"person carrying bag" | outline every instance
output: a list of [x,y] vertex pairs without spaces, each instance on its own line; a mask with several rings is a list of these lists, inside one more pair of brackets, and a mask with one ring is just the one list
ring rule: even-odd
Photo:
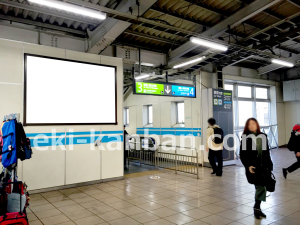
[[242,138],[240,149],[240,158],[245,168],[246,176],[249,183],[255,185],[255,193],[254,216],[258,219],[267,217],[261,210],[260,206],[262,201],[266,201],[267,194],[266,196],[267,191],[271,192],[275,191],[275,187],[276,181],[274,176],[272,173],[273,168],[273,164],[271,159],[267,136],[265,133],[261,133],[259,125],[255,118],[250,118],[246,122]]

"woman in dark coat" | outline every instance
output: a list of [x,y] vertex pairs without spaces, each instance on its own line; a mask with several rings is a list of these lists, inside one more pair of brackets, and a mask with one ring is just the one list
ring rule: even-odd
[[273,164],[270,155],[270,151],[269,149],[267,135],[263,133],[261,133],[259,124],[255,118],[250,118],[246,122],[242,138],[240,149],[240,158],[245,168],[246,174],[247,179],[250,184],[254,184],[256,189],[255,196],[254,214],[257,219],[259,219],[262,217],[266,218],[266,215],[262,212],[260,207],[261,201],[266,201],[266,181],[270,174],[273,169]]

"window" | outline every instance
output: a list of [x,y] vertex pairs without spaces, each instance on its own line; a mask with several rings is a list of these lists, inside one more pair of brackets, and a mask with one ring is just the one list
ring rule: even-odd
[[124,125],[129,125],[129,108],[124,108]]
[[269,113],[269,102],[256,102],[256,117],[261,127],[262,126],[268,126],[270,125],[269,120],[270,122]]
[[269,87],[257,86],[256,85],[248,86],[244,84],[238,84],[228,83],[224,86],[226,90],[231,90],[235,93],[237,93],[237,96],[233,95],[233,103],[234,121],[234,125],[236,132],[243,130],[246,120],[252,117],[256,118],[262,127],[270,126],[270,119],[271,117],[269,93]]
[[153,109],[152,105],[148,105],[147,108],[147,116],[148,122],[147,120],[148,124],[153,124]]
[[184,102],[177,102],[176,104],[177,120],[177,124],[184,124],[185,122],[184,107]]
[[256,95],[256,98],[259,99],[268,99],[268,89],[266,88],[260,88],[256,87],[255,91]]
[[233,85],[231,84],[225,84],[224,90],[225,88],[225,90],[229,90],[233,91]]
[[251,87],[249,86],[238,86],[238,97],[241,98],[251,98],[252,96],[251,91],[252,93]]
[[244,127],[247,120],[249,118],[253,117],[253,110],[252,105],[253,105],[251,101],[238,101],[238,115],[239,113],[238,122],[238,126],[240,127]]

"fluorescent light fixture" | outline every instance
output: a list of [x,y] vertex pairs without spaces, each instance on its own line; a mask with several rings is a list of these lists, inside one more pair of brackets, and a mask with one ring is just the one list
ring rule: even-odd
[[[141,64],[142,66],[155,67],[155,65],[151,63],[142,62]],[[137,65],[139,65],[139,62],[134,63]]]
[[202,60],[206,58],[207,57],[203,56],[183,63],[181,64],[176,65],[173,67],[174,69],[186,66],[187,65],[195,63]]
[[193,37],[192,38],[191,36],[190,41],[193,43],[207,47],[215,49],[222,51],[227,51],[228,49],[228,47],[224,45],[219,44],[209,41]]
[[135,77],[135,80],[138,80],[150,77],[150,75],[148,74],[143,74],[145,75],[141,75],[137,77]]
[[295,65],[292,63],[288,62],[276,59],[272,59],[271,62],[277,64],[282,65],[288,67],[292,67]]
[[62,10],[89,17],[97,19],[102,20],[106,19],[106,14],[102,12],[86,8],[68,3],[63,2],[54,0],[27,0],[30,2],[46,6],[60,10]]

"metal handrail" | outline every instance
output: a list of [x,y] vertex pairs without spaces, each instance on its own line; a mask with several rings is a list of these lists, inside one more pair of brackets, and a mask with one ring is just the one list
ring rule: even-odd
[[[174,156],[174,159],[170,157],[170,158],[165,157],[161,158],[165,162],[175,161],[175,168],[171,167],[169,168],[165,167],[163,168],[174,170],[176,175],[178,171],[181,172],[197,175],[197,179],[199,179],[199,152],[195,148],[183,146],[161,145],[158,146],[160,147],[174,147],[175,149],[175,153],[163,152],[158,151],[160,150],[156,150],[155,154],[156,160],[156,168],[157,170],[160,166],[160,160],[158,156],[158,154],[162,154],[172,156]],[[177,153],[177,148],[184,148],[188,149],[195,150],[196,154],[196,156],[192,156],[180,154]],[[179,160],[180,157],[184,158],[182,159],[184,160]],[[191,168],[187,166],[195,166]],[[178,166],[178,164],[182,165],[183,166]],[[194,158],[195,162],[192,162]],[[186,160],[183,159],[186,158]],[[163,167],[162,164],[161,167]],[[184,167],[184,169],[181,168]]]

